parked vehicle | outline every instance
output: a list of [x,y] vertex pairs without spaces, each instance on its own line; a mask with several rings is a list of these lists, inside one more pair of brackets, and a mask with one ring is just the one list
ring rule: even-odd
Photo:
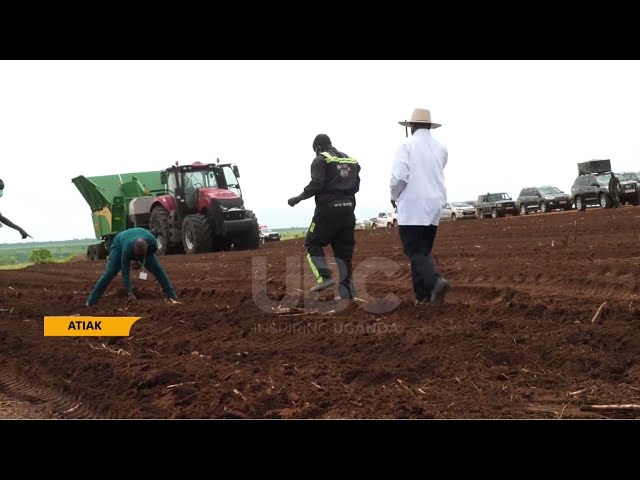
[[397,209],[395,209],[394,212],[383,212],[379,213],[377,218],[373,219],[372,228],[389,228],[398,226],[397,217]]
[[261,226],[260,229],[260,237],[262,242],[280,241],[281,240],[281,236],[279,232],[274,231],[269,228],[265,226]]
[[561,190],[552,186],[543,186],[541,187],[530,187],[522,189],[516,201],[516,206],[519,210],[520,214],[526,214],[533,211],[539,211],[543,213],[558,209],[565,210],[570,210],[572,207],[571,195],[565,193]]
[[477,218],[484,218],[488,216],[495,218],[503,217],[507,214],[514,216],[519,215],[519,210],[516,208],[515,203],[507,193],[487,193],[487,194],[479,196],[476,205],[476,214]]
[[[577,210],[584,211],[588,205],[598,205],[603,208],[610,208],[614,205],[609,192],[609,182],[611,178],[611,172],[605,173],[579,175],[574,182],[571,192]],[[621,186],[620,199],[621,203],[630,203],[633,205],[640,205],[637,186],[638,188],[638,183],[632,180],[628,180],[623,175],[617,174]]]
[[453,202],[449,203],[446,203],[441,215],[440,220],[449,220],[472,219],[476,218],[476,211],[475,207],[470,205],[466,202]]
[[640,172],[632,171],[630,172],[622,172],[620,175],[624,176],[627,180],[631,180],[636,182],[636,183],[640,184]]
[[387,228],[387,223],[386,219],[381,219],[377,217],[370,219],[371,223],[371,228],[374,229],[383,228]]
[[355,226],[355,230],[365,230],[371,227],[371,222],[368,220],[357,220]]

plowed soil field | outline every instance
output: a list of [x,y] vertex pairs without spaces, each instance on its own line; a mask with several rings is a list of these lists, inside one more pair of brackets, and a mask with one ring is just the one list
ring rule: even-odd
[[[333,300],[333,294],[314,299],[304,294],[313,280],[304,259],[302,239],[269,243],[260,250],[160,257],[183,304],[168,305],[152,276],[146,281],[134,280],[140,300],[128,306],[120,278],[115,279],[97,307],[89,309],[83,305],[105,262],[75,262],[0,272],[0,395],[2,405],[33,405],[39,417],[128,418],[592,418],[622,414],[586,411],[584,405],[640,403],[640,207],[627,207],[616,210],[597,209],[480,220],[441,223],[434,251],[439,268],[453,285],[444,305],[416,307],[413,302],[408,261],[403,255],[396,228],[358,232],[354,262],[361,301],[346,305]],[[128,337],[43,337],[43,317],[49,315],[141,316]],[[30,417],[21,410],[4,416]],[[595,312],[606,301],[599,318],[592,322]]]

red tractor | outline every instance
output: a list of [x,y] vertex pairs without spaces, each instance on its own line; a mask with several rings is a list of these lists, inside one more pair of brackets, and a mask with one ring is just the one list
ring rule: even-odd
[[[136,211],[149,212],[148,227],[156,236],[158,241],[158,254],[178,253],[183,250],[188,254],[227,250],[233,247],[238,250],[257,249],[260,245],[260,232],[258,222],[253,212],[245,209],[238,180],[240,174],[237,166],[232,164],[204,164],[197,162],[190,165],[176,165],[160,172],[160,182],[166,186],[166,194],[153,197],[138,197],[129,208],[129,214],[136,215]],[[139,201],[141,209],[135,208]]]
[[257,249],[260,245],[260,229],[254,213],[245,209],[238,179],[240,175],[236,164],[202,164],[180,165],[176,165],[162,171],[152,171],[89,177],[79,176],[72,180],[91,208],[96,237],[102,243],[88,247],[88,256],[93,259],[105,259],[114,236],[127,228],[140,227],[150,229],[158,239],[158,254],[180,253],[195,254],[234,248],[238,250]]

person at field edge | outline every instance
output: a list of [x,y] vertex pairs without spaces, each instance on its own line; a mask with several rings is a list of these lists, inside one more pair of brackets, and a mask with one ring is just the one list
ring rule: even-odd
[[390,184],[391,202],[395,209],[397,205],[399,232],[405,255],[410,259],[413,289],[416,297],[416,305],[441,303],[450,287],[449,283],[434,267],[431,255],[441,214],[447,199],[444,181],[444,169],[448,160],[448,150],[432,137],[431,130],[442,126],[431,121],[431,115],[428,109],[415,108],[411,120],[398,122],[403,126],[411,128],[411,136],[407,138],[397,150],[393,161]]
[[307,233],[305,244],[307,259],[317,282],[311,289],[311,293],[332,287],[335,283],[328,267],[323,248],[330,244],[338,266],[339,280],[338,297],[342,299],[355,299],[355,290],[352,279],[352,260],[355,243],[354,229],[356,220],[354,212],[356,204],[355,194],[359,191],[361,167],[357,161],[333,147],[330,138],[325,134],[319,134],[314,139],[312,147],[316,155],[311,165],[311,180],[301,194],[288,200],[288,204],[293,207],[301,201],[315,196],[316,207],[311,225]]
[[156,277],[166,295],[172,302],[177,303],[177,295],[166,274],[159,262],[155,254],[157,250],[157,240],[149,230],[142,228],[132,228],[119,233],[114,237],[110,248],[107,266],[105,271],[96,284],[86,303],[88,307],[96,304],[112,280],[121,271],[124,285],[128,294],[128,299],[132,301],[136,300],[130,281],[130,269],[140,270],[139,279],[146,279],[145,268]]
[[620,205],[620,193],[621,185],[619,179],[616,177],[614,172],[611,172],[611,177],[609,181],[609,193],[613,204],[613,208],[618,208]]
[[[25,232],[23,228],[18,226],[6,217],[0,213],[0,228],[3,224],[18,231],[22,237],[23,241],[26,237],[34,238],[26,232]],[[4,194],[4,183],[0,178],[0,199]]]
[[[26,239],[27,237],[32,238],[24,229],[15,224],[5,217],[0,213],[0,228],[3,224],[18,231],[22,237],[22,239]],[[4,183],[0,178],[0,199],[3,195],[4,187]]]

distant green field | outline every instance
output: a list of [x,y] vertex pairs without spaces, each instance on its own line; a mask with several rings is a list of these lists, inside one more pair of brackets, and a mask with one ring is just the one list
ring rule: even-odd
[[29,264],[29,257],[33,249],[43,248],[48,249],[52,254],[54,261],[66,261],[75,256],[86,254],[86,246],[97,242],[93,239],[83,239],[81,240],[58,241],[52,242],[37,242],[6,244],[0,244],[0,267],[4,267],[20,268]]
[[292,228],[277,229],[273,229],[281,234],[281,240],[285,240],[304,237],[307,232],[307,227],[290,227]]
[[0,265],[0,271],[5,270],[15,270],[24,268],[32,264],[28,263],[19,263],[21,264],[7,265]]
[[[59,262],[67,261],[73,257],[86,254],[87,246],[96,243],[96,239],[81,239],[77,240],[42,242],[16,243],[8,244],[0,244],[0,269],[4,270],[8,269],[23,268],[31,264],[29,258],[32,250],[40,248],[47,248],[52,254],[54,261]],[[274,229],[280,233],[283,240],[305,237],[307,231],[307,227],[290,227],[292,228]]]

